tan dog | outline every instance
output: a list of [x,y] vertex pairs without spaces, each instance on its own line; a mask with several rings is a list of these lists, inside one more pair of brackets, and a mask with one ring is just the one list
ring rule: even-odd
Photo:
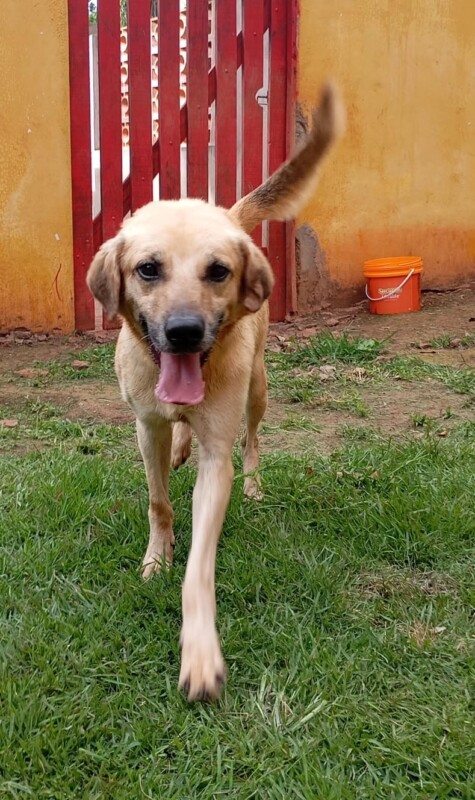
[[118,312],[124,320],[118,340],[115,363],[122,395],[136,415],[137,435],[148,479],[150,536],[142,567],[145,579],[173,560],[173,513],[168,494],[169,467],[181,465],[189,455],[192,429],[199,440],[199,469],[193,496],[192,544],[183,585],[182,663],[179,684],[191,700],[218,696],[225,677],[225,667],[215,626],[215,563],[217,546],[234,479],[231,453],[245,412],[246,432],[242,441],[246,496],[260,497],[257,430],[268,403],[264,357],[268,320],[267,300],[274,283],[271,267],[248,234],[260,221],[293,217],[314,188],[318,164],[342,128],[343,111],[334,89],[328,85],[323,91],[310,134],[300,151],[257,189],[235,204],[230,211],[195,200],[151,202],[125,221],[117,236],[103,245],[91,265],[87,278],[90,289],[111,318]]

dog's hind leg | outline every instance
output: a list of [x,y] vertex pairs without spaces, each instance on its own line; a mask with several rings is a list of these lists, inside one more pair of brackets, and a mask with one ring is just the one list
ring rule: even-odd
[[191,454],[192,431],[190,425],[186,422],[181,421],[173,423],[173,431],[171,453],[171,465],[173,469],[176,469],[183,464],[184,464]]
[[171,565],[173,558],[173,548],[175,541],[173,533],[173,512],[168,495],[168,485],[172,434],[170,422],[158,418],[152,422],[144,422],[138,419],[136,424],[138,441],[145,467],[148,482],[149,496],[149,512],[150,534],[148,546],[143,560],[142,571],[143,578],[148,578],[155,572],[159,572],[164,564]]
[[243,458],[243,470],[245,475],[244,486],[244,494],[248,497],[256,499],[262,499],[260,478],[257,472],[259,465],[259,448],[257,430],[267,408],[267,379],[262,355],[258,355],[254,364],[249,389],[246,408],[246,430],[242,438],[241,443]]

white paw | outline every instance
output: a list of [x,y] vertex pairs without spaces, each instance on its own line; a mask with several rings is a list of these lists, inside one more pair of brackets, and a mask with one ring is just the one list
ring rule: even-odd
[[209,700],[219,697],[226,678],[226,669],[217,634],[213,625],[205,627],[188,623],[183,629],[181,637],[182,655],[179,688],[186,694],[189,701],[198,700]]

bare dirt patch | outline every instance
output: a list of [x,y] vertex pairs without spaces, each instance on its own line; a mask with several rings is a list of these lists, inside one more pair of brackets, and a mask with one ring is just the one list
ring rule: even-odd
[[58,386],[38,387],[27,387],[23,389],[16,384],[7,384],[0,387],[2,402],[10,406],[17,403],[23,407],[33,401],[38,401],[44,404],[50,404],[63,410],[65,416],[72,420],[86,420],[116,424],[120,424],[133,421],[134,417],[127,406],[122,400],[116,383],[111,384],[101,381],[88,381],[79,383]]
[[[442,334],[451,334],[453,338],[475,333],[475,283],[453,291],[423,293],[423,308],[421,312],[401,315],[372,315],[368,313],[367,302],[363,301],[353,307],[318,312],[313,315],[272,326],[271,332],[275,335],[305,337],[309,328],[313,333],[331,328],[336,332],[343,332],[385,340],[387,349],[391,354],[412,351],[420,344],[426,344]],[[449,357],[456,357],[466,351],[449,350]]]
[[415,594],[434,596],[449,595],[455,593],[456,587],[453,578],[447,574],[432,572],[426,572],[414,570],[404,570],[386,566],[378,573],[365,573],[361,575],[357,583],[358,593],[365,599],[381,598],[386,599],[395,596],[409,597]]

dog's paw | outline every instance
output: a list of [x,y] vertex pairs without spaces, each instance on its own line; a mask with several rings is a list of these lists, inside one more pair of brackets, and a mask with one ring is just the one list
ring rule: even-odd
[[173,433],[171,455],[171,465],[173,469],[176,469],[187,461],[191,453],[192,432],[190,427],[187,423],[181,422],[176,422],[173,427]]
[[160,573],[164,567],[167,569],[171,567],[173,562],[174,536],[169,541],[159,546],[155,543],[149,545],[143,559],[141,572],[143,580],[149,579],[155,573]]
[[263,499],[263,493],[261,487],[259,478],[247,476],[244,480],[244,495],[248,498],[259,501]]
[[179,688],[186,694],[189,701],[201,700],[208,701],[219,697],[223,686],[226,680],[226,669],[217,634],[213,626],[210,631],[205,631],[198,625],[192,628],[188,627],[189,633],[183,628],[181,639],[182,655]]

